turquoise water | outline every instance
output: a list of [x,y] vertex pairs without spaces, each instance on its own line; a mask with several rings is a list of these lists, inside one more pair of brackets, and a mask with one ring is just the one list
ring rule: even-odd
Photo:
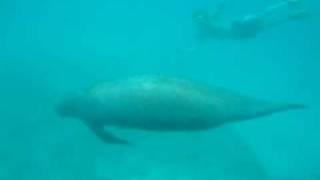
[[[173,1],[119,0],[64,1],[60,0],[2,0],[0,4],[0,123],[0,180],[73,180],[213,180],[261,180],[320,180],[320,138],[319,86],[320,52],[319,45],[320,39],[319,2],[313,0],[305,1],[312,15],[304,20],[292,22],[264,31],[255,38],[244,40],[201,39],[197,36],[198,30],[192,18],[192,13],[199,8],[214,8],[219,2],[204,0]],[[115,130],[135,143],[134,147],[117,146],[103,143],[78,121],[59,118],[54,111],[54,106],[63,95],[88,86],[103,80],[110,80],[144,74],[159,74],[190,79],[208,84],[221,86],[253,96],[274,100],[302,102],[311,107],[305,110],[289,112],[197,133],[169,133],[161,134],[150,132]],[[226,13],[229,18],[240,17],[248,13],[258,13],[278,0],[242,1],[228,0]]]

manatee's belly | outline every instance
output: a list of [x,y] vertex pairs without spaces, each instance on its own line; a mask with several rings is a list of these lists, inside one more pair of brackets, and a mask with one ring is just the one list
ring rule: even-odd
[[190,99],[169,98],[167,95],[166,98],[151,98],[147,99],[132,97],[131,98],[119,99],[108,105],[104,106],[106,108],[103,115],[103,119],[106,125],[129,128],[164,131],[175,130],[192,130],[207,129],[216,125],[219,119],[214,111],[214,107],[210,104]]
[[212,119],[209,117],[204,117],[203,115],[199,115],[187,113],[174,112],[176,111],[172,109],[172,112],[168,112],[164,113],[158,109],[159,110],[148,111],[142,113],[138,112],[125,114],[118,118],[112,120],[107,122],[111,125],[119,127],[152,130],[166,131],[173,130],[194,130],[207,129],[213,127]]

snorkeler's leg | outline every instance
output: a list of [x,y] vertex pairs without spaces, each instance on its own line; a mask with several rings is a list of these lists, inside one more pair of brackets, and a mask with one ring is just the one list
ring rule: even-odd
[[[308,13],[307,12],[303,5],[303,0],[286,0],[279,3],[269,7],[267,9],[264,13],[263,15],[266,22],[265,21],[265,26],[268,27],[272,27],[280,25],[290,21],[297,20],[298,20],[307,16]],[[275,12],[276,10],[286,7],[287,7],[289,12],[284,16],[277,16]]]
[[284,7],[288,6],[288,1],[291,1],[289,0],[285,1],[282,1],[272,5],[268,7],[262,12],[261,16],[267,17],[268,16],[273,16],[274,13],[280,9],[284,8]]
[[267,17],[270,16],[274,16],[275,12],[276,14],[278,10],[279,11],[284,8],[288,8],[290,12],[291,11],[298,10],[302,9],[303,3],[304,5],[304,0],[283,0],[266,8],[260,15],[261,16]]
[[302,0],[287,0],[288,2],[288,6],[290,10],[289,14],[288,15],[288,20],[298,20],[309,16],[310,14],[305,5],[304,1]]

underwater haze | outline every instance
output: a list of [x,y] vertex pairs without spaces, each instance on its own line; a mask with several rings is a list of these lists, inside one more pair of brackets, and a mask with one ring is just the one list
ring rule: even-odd
[[[200,30],[192,15],[199,9],[212,10],[219,6],[221,0],[156,0],[152,1],[140,0],[0,0],[0,7],[0,180],[320,180],[320,80],[320,20],[320,2],[313,0],[301,0],[308,11],[306,17],[301,17],[272,28],[263,30],[256,37],[246,38],[217,38],[200,35]],[[103,143],[78,120],[60,118],[55,111],[55,106],[64,96],[100,82],[130,77],[139,75],[159,75],[182,78],[214,86],[219,86],[252,96],[278,101],[302,103],[307,105],[308,109],[281,113],[266,117],[228,125],[206,131],[160,133],[118,129],[111,130],[133,142],[134,146],[125,146]],[[282,0],[224,0],[226,19],[238,19],[249,13],[259,14],[271,5],[278,3]],[[287,9],[283,8],[279,14],[283,14]]]

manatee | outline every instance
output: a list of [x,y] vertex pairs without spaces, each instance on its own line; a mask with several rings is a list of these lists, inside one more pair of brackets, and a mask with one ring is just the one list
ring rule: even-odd
[[240,94],[222,88],[203,85],[188,80],[170,77],[154,76],[141,76],[137,77],[130,77],[126,79],[104,82],[92,87],[76,93],[63,99],[56,107],[56,111],[60,117],[64,117],[80,119],[98,137],[106,143],[121,144],[131,144],[126,139],[116,136],[106,128],[110,127],[157,131],[198,131],[212,129],[226,124],[233,123],[270,115],[276,112],[305,108],[306,106],[302,104],[286,103],[277,103]]

